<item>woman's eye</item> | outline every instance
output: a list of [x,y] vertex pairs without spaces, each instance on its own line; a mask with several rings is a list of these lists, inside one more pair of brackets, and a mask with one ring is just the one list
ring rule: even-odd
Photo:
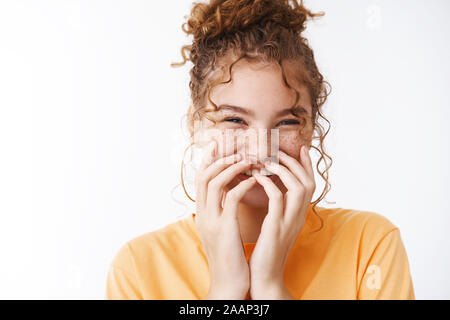
[[[240,118],[236,117],[229,117],[231,118],[226,118],[222,121],[228,122],[232,122],[233,123],[246,125],[246,122]],[[284,120],[278,123],[277,126],[282,125],[297,125],[301,123],[297,120],[293,119],[286,119],[288,120]]]
[[284,120],[278,123],[280,124],[277,125],[294,125],[299,124],[299,121],[292,119],[288,119],[290,120]]
[[241,120],[243,119],[237,118],[227,118],[225,119],[224,120],[224,121],[229,122],[231,122],[239,124],[245,124],[245,121]]

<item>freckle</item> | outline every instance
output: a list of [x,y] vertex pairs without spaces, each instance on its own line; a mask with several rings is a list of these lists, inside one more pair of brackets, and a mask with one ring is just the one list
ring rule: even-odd
[[284,151],[289,155],[297,158],[299,153],[300,146],[302,145],[302,141],[301,137],[297,134],[286,134],[284,135],[280,135],[279,139],[280,143],[279,144],[279,148]]
[[290,134],[288,135],[280,135],[279,139],[280,143],[280,146],[284,145],[286,146],[297,145],[301,143],[301,139],[298,135]]

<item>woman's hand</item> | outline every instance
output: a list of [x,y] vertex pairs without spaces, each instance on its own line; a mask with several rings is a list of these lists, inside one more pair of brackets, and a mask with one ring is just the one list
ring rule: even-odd
[[289,254],[305,222],[307,210],[315,190],[315,183],[312,165],[306,146],[303,147],[300,153],[300,162],[280,150],[279,164],[272,162],[264,165],[268,170],[278,175],[287,189],[285,196],[269,177],[261,175],[255,175],[257,182],[262,185],[269,199],[268,212],[263,222],[260,234],[249,262],[251,278],[250,296],[254,299],[293,299],[286,288],[283,281],[285,265]]
[[240,155],[231,155],[214,161],[217,143],[213,141],[208,148],[200,166],[196,179],[197,192],[196,197],[196,212],[195,220],[208,262],[210,274],[211,283],[207,299],[235,299],[240,300],[245,298],[249,290],[250,283],[249,270],[242,243],[237,215],[238,203],[243,196],[257,181],[253,178],[245,179],[232,189],[226,192],[225,188],[233,179],[236,175],[249,169],[252,163],[246,161],[234,162],[240,160]]

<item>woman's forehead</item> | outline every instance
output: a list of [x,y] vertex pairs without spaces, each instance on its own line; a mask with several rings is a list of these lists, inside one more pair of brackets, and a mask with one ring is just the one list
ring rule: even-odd
[[[292,107],[296,96],[295,91],[285,85],[282,76],[280,68],[275,65],[248,63],[238,64],[242,61],[240,61],[233,66],[231,81],[213,87],[211,93],[211,97],[214,103],[218,105],[227,105],[236,106],[247,109],[254,112],[271,112],[276,113],[284,109]],[[311,114],[310,100],[308,91],[305,86],[295,85],[287,82],[299,92],[299,100],[297,105],[306,109],[309,114]]]

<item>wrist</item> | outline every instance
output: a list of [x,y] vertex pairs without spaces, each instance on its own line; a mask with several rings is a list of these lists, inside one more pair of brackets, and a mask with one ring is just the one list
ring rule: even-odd
[[240,289],[210,289],[207,296],[206,296],[205,300],[244,300],[247,294],[248,290],[244,291]]
[[292,300],[294,299],[285,285],[283,281],[275,279],[269,282],[260,282],[252,283],[250,290],[250,294],[253,300]]
[[207,296],[205,300],[244,300],[246,296],[249,291],[249,286],[248,282],[246,283],[237,283],[230,285],[230,283],[222,285],[212,282]]

